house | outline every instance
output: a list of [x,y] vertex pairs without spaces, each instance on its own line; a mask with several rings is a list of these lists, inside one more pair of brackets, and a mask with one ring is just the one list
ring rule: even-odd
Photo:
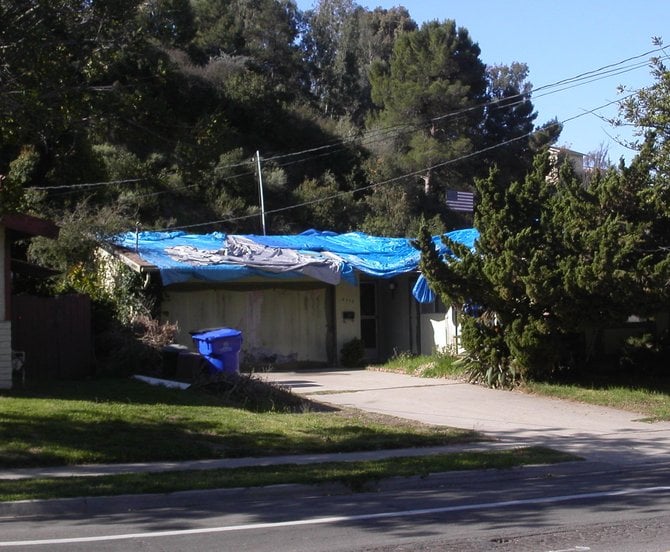
[[[283,363],[291,365],[338,365],[341,347],[355,339],[363,340],[367,361],[382,361],[398,352],[427,353],[450,344],[450,316],[431,307],[423,307],[414,297],[425,283],[418,273],[420,254],[407,238],[381,238],[355,232],[339,234],[311,230],[298,235],[268,236],[213,234],[197,235],[180,232],[146,232],[125,234],[110,241],[100,252],[107,270],[123,263],[144,276],[146,283],[156,282],[161,290],[158,296],[161,319],[178,325],[177,343],[192,348],[190,332],[213,327],[230,327],[243,331],[243,360],[256,363]],[[450,232],[451,239],[473,247],[477,234],[474,229]],[[444,255],[450,253],[437,236],[434,240]]]
[[19,239],[35,236],[43,236],[53,238],[58,237],[58,227],[52,223],[32,216],[21,214],[6,214],[0,217],[0,389],[8,389],[12,387],[12,274],[35,272],[38,268],[25,262],[12,257],[12,244]]
[[584,161],[584,154],[564,147],[553,146],[549,148],[549,153],[553,168],[548,178],[553,181],[558,180],[558,171],[564,162],[569,162],[572,166],[577,176],[581,178],[585,178]]

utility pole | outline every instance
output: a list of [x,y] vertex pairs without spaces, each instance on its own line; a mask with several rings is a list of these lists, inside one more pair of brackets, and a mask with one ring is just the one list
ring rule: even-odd
[[264,202],[263,186],[261,168],[260,154],[258,149],[256,153],[257,167],[258,176],[259,190],[260,202],[262,227],[263,235],[266,235],[265,209]]

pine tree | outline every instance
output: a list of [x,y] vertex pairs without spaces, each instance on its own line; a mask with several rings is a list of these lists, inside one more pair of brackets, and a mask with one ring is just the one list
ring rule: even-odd
[[487,179],[478,182],[479,203],[474,220],[481,233],[474,252],[450,243],[457,259],[444,260],[437,257],[425,231],[421,239],[422,269],[434,289],[449,303],[462,307],[464,314],[463,344],[468,350],[474,376],[491,384],[507,385],[519,377],[547,378],[559,371],[572,369],[593,359],[602,329],[625,322],[630,315],[653,316],[667,299],[663,278],[668,277],[668,254],[656,242],[652,229],[658,216],[657,206],[647,200],[657,192],[651,183],[648,163],[639,157],[630,167],[598,174],[585,183],[567,163],[557,173],[553,171],[548,153],[536,157],[533,171],[522,181],[510,183],[495,169]]

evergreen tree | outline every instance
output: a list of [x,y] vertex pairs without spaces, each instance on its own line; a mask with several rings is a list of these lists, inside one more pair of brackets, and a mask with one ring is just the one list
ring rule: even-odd
[[[447,211],[444,199],[447,188],[461,185],[470,171],[468,161],[456,161],[475,151],[478,142],[486,94],[485,66],[479,58],[480,50],[464,28],[457,28],[454,21],[434,22],[424,24],[418,31],[401,34],[395,43],[392,57],[388,64],[378,63],[371,70],[372,99],[380,111],[369,122],[371,148],[377,159],[372,159],[380,170],[372,176],[382,180],[405,174],[412,174],[404,183],[410,203],[403,207],[408,211],[406,217],[417,220],[422,214],[429,219],[437,215],[446,222]],[[386,187],[376,187],[374,194],[389,194]],[[394,234],[405,234],[409,228],[396,228]]]
[[138,0],[119,0],[99,2],[0,0],[0,48],[2,59],[0,66],[0,173],[7,174],[8,164],[28,148],[39,156],[30,180],[26,185],[61,183],[69,177],[75,179],[85,178],[96,173],[87,135],[92,112],[103,110],[114,88],[114,82],[107,79],[108,68],[116,64],[130,51],[135,51],[143,43],[132,20]]
[[532,87],[527,80],[528,68],[524,63],[515,62],[510,65],[496,65],[487,67],[488,101],[483,129],[484,136],[480,147],[487,151],[477,158],[489,166],[496,166],[508,175],[509,180],[522,179],[532,166],[533,155],[539,151],[531,141],[531,134],[534,129],[534,122],[537,116],[530,98]]
[[625,322],[632,314],[651,319],[667,310],[670,298],[667,283],[670,279],[670,153],[668,132],[670,85],[670,73],[659,59],[652,61],[655,84],[623,102],[620,116],[635,127],[642,141],[637,144],[638,153],[629,167],[595,167],[584,181],[577,179],[569,164],[552,171],[547,153],[536,158],[534,171],[522,182],[509,183],[498,171],[478,183],[479,203],[474,221],[482,234],[473,252],[451,243],[455,257],[448,260],[438,258],[426,230],[421,236],[422,268],[435,290],[446,300],[465,310],[463,340],[476,375],[492,384],[509,384],[516,376],[547,377],[559,369],[574,368],[578,362],[598,354],[598,338],[602,329]]
[[[403,219],[414,221],[408,226],[395,229],[395,233],[407,233],[422,216],[452,228],[462,224],[462,219],[449,211],[446,204],[446,189],[473,190],[475,178],[484,177],[495,164],[512,178],[522,178],[528,170],[536,148],[554,139],[557,134],[549,132],[537,145],[533,141],[533,123],[536,116],[530,98],[531,85],[526,82],[527,67],[521,63],[486,68],[479,58],[480,50],[465,28],[457,28],[454,21],[434,22],[423,24],[420,30],[402,35],[396,41],[390,63],[376,63],[371,73],[372,98],[379,110],[369,121],[368,136],[374,156],[370,168],[370,176],[382,181],[409,175],[404,180],[406,203],[396,208],[404,210]],[[374,192],[375,196],[394,193],[379,185]],[[384,218],[384,213],[372,213],[366,224],[375,225],[373,218]],[[393,204],[383,199],[377,203]]]
[[147,31],[162,44],[168,47],[188,48],[195,35],[195,27],[194,16],[190,0],[147,0],[141,4],[139,12],[139,20]]
[[301,61],[298,43],[301,24],[301,19],[296,3],[292,0],[194,0],[193,5],[197,28],[195,44],[202,53],[201,62],[224,56],[239,60],[253,72],[263,76],[267,87],[272,91],[276,101],[290,101],[303,96],[306,80]]
[[523,181],[510,184],[500,171],[493,171],[489,178],[478,182],[479,203],[474,219],[480,235],[474,252],[450,243],[457,260],[446,261],[437,257],[426,230],[421,237],[422,269],[434,288],[446,301],[464,309],[463,344],[468,351],[475,376],[492,384],[508,385],[518,377],[546,378],[561,370],[572,369],[591,360],[598,352],[598,339],[603,329],[623,323],[632,315],[653,316],[668,299],[667,287],[659,284],[668,277],[668,252],[660,247],[653,229],[659,214],[658,205],[648,201],[649,194],[656,194],[648,165],[641,156],[629,167],[597,174],[585,183],[566,162],[557,173],[552,169],[548,152],[536,158],[534,169]]
[[391,135],[393,156],[384,160],[403,172],[421,171],[420,177],[427,195],[434,193],[458,172],[457,168],[427,170],[427,168],[473,151],[478,136],[486,95],[485,67],[479,58],[480,51],[465,28],[457,28],[454,21],[425,23],[418,31],[401,35],[395,43],[392,57],[388,66],[378,63],[371,72],[372,96],[380,111],[373,121],[375,127],[398,129]]
[[405,8],[377,9],[369,11],[349,0],[321,0],[314,9],[306,14],[307,31],[304,41],[305,53],[310,73],[311,90],[319,110],[323,115],[333,118],[345,117],[360,125],[372,106],[369,76],[370,67],[377,62],[388,63],[395,40],[401,33],[416,30],[416,25]]

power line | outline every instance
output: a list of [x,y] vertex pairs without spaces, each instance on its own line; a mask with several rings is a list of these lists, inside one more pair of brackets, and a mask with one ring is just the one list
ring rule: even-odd
[[54,186],[44,187],[46,186],[38,187],[31,187],[30,190],[45,191],[67,189],[75,189],[96,187],[140,182],[146,179],[143,178],[137,178],[133,179],[129,179],[109,181],[90,183],[86,183]]
[[[603,79],[622,74],[638,69],[647,65],[647,61],[641,62],[623,67],[619,67],[624,64],[663,50],[662,48],[657,48],[590,71],[541,86],[528,93],[521,93],[503,98],[494,100],[434,117],[423,123],[404,123],[373,130],[368,137],[356,137],[296,152],[276,155],[265,159],[267,162],[335,148],[339,148],[348,143],[358,141],[363,145],[368,145],[384,139],[379,137],[403,130],[409,132],[416,130],[432,122],[461,116],[471,111],[499,106],[505,109],[519,105],[535,97],[542,97]],[[536,93],[544,89],[542,95]]]
[[[631,61],[636,60],[641,58],[663,50],[663,47],[659,47],[638,55],[627,58],[623,60],[606,65],[599,68],[582,73],[575,76],[567,78],[552,84],[539,87],[538,90],[552,86],[562,85],[569,82],[592,76],[593,74],[602,72]],[[643,64],[646,65],[647,61]]]
[[[317,198],[312,200],[293,205],[265,211],[266,215],[278,213],[315,204],[375,188],[399,182],[412,177],[422,176],[427,172],[462,161],[527,138],[538,132],[538,129],[473,152],[414,171],[383,181],[362,186],[352,190],[340,192],[321,198]],[[166,231],[183,230],[213,225],[240,221],[258,217],[258,213],[194,224],[168,227],[158,231]],[[584,116],[593,114],[600,110],[610,106],[636,94],[634,92],[621,99],[608,102],[597,107],[565,119],[559,122],[561,125]]]
[[[472,106],[434,117],[422,123],[404,123],[375,129],[363,136],[354,137],[295,152],[270,156],[263,160],[267,162],[293,158],[309,154],[309,157],[284,163],[277,163],[277,166],[287,166],[298,163],[303,163],[341,151],[348,144],[358,141],[364,147],[387,139],[389,135],[398,135],[404,132],[413,132],[433,122],[460,117],[474,110],[499,107],[506,109],[522,104],[529,100],[561,92],[579,86],[628,72],[647,65],[647,61],[621,67],[625,64],[664,50],[663,46],[617,62],[611,63],[589,71],[548,84],[543,85],[528,93],[522,93]],[[83,188],[127,183],[140,181],[144,179],[123,180],[85,184],[77,184],[47,187],[33,187],[34,190],[77,190]],[[245,161],[223,166],[219,169],[230,169],[246,166],[253,166],[253,158]],[[152,131],[137,123],[126,120],[127,123],[155,136]],[[153,196],[172,192],[168,190],[163,192],[154,192],[146,196]],[[245,173],[227,178],[235,178],[254,173]],[[606,105],[620,102],[622,98]],[[542,94],[536,93],[544,90]],[[185,186],[184,189],[193,186]],[[163,140],[169,141],[161,136]]]
[[[377,136],[390,134],[397,130],[404,129],[410,132],[417,129],[430,122],[453,118],[463,115],[471,111],[489,107],[497,107],[503,103],[502,107],[507,108],[523,103],[529,99],[542,97],[603,79],[622,74],[638,69],[647,65],[648,61],[640,62],[622,67],[625,64],[665,50],[660,47],[645,52],[607,65],[547,84],[538,87],[528,93],[521,93],[503,98],[494,100],[434,117],[424,123],[404,123],[373,130],[368,136],[349,138],[295,152],[291,152],[267,157],[263,160],[267,162],[316,153],[322,153],[327,150],[336,148],[340,149],[346,144],[359,141],[364,145],[374,143],[378,140]],[[135,126],[139,129],[165,141],[170,141],[136,122],[125,120],[129,124]],[[249,165],[253,165],[253,159],[228,165],[220,168],[226,169]],[[542,94],[537,93],[544,90]]]

